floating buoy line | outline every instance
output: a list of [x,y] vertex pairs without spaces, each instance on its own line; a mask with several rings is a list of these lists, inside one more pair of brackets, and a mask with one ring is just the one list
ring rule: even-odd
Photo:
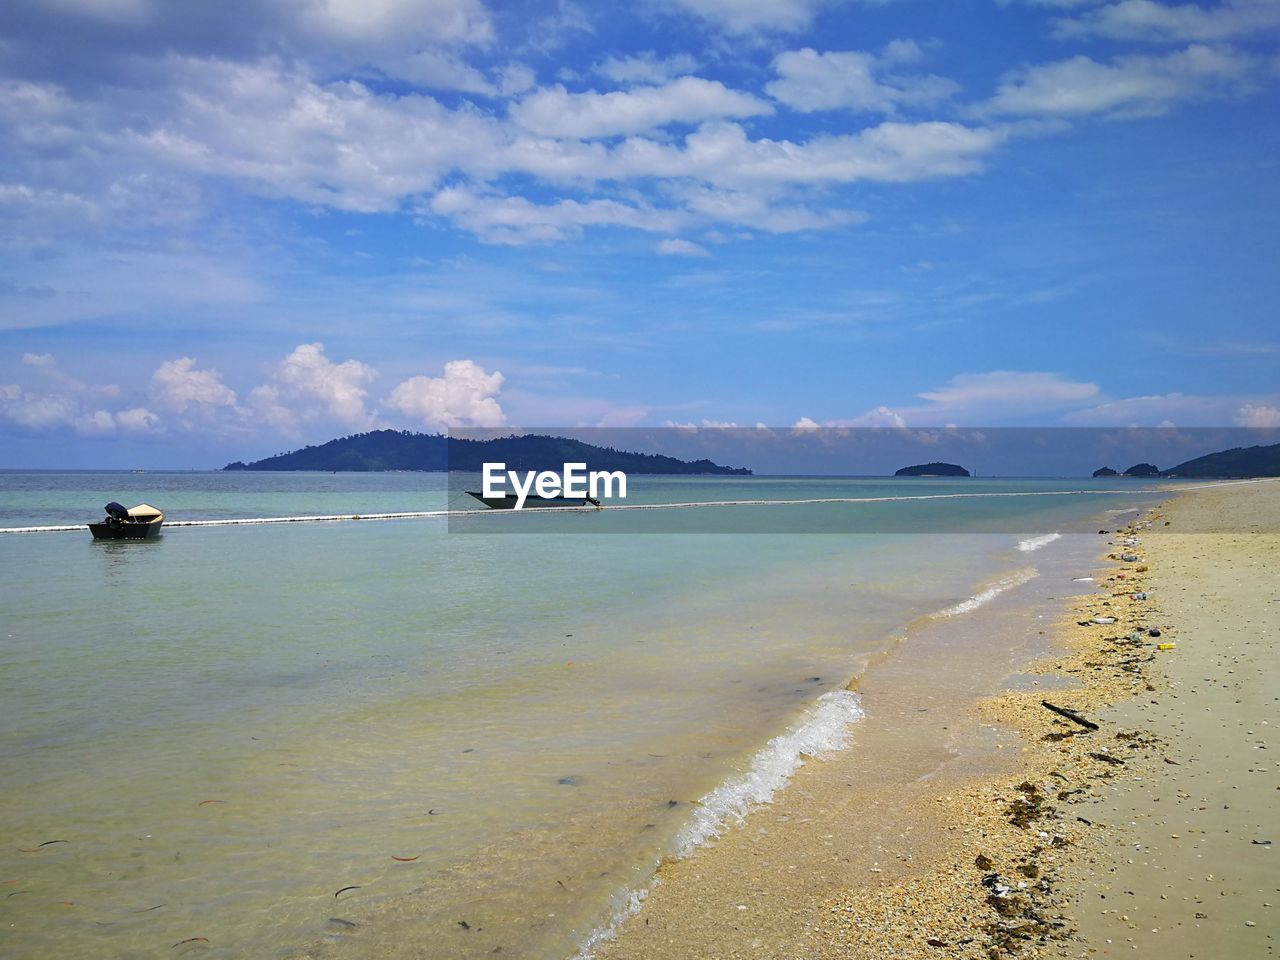
[[[1221,481],[1162,490],[1137,490],[1131,489],[979,492],[872,497],[844,497],[789,499],[756,499],[630,504],[610,504],[602,508],[593,506],[540,507],[527,510],[499,509],[448,509],[355,514],[313,515],[195,520],[165,520],[163,528],[235,526],[271,524],[402,520],[474,517],[493,517],[548,513],[593,513],[603,509],[610,512],[624,511],[766,506],[785,506],[883,503],[988,498],[1060,497],[1064,496],[1157,494],[1243,483],[1267,482],[1273,478]],[[54,533],[84,531],[86,523],[19,527],[0,527],[0,534]]]

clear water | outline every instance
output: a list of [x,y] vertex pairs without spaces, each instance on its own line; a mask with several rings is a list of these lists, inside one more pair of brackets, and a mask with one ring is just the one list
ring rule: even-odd
[[[914,617],[951,608],[1034,560],[1010,534],[825,536],[781,535],[459,536],[440,519],[367,523],[172,529],[155,543],[95,543],[81,533],[0,536],[0,809],[9,842],[0,852],[0,920],[5,956],[329,956],[456,956],[561,957],[573,954],[705,812],[697,802],[745,770],[768,739],[802,723]],[[86,521],[108,500],[145,501],[186,519],[443,509],[450,498],[440,474],[0,474],[0,527]],[[651,478],[636,491],[651,499],[781,498],[902,487],[892,481]],[[1022,515],[1039,534],[1100,508],[1081,499]]]

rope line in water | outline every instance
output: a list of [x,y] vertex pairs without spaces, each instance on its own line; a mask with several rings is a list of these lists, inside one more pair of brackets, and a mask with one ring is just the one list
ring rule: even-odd
[[[1122,495],[1170,493],[1245,483],[1267,482],[1271,477],[1247,480],[1219,481],[1164,490],[1148,491],[1128,489],[1088,490],[977,492],[900,496],[787,499],[760,499],[609,505],[608,511],[678,509],[744,506],[785,506],[827,504],[852,504],[961,499],[1093,495]],[[523,514],[524,510],[483,508],[459,510],[455,509],[359,514],[319,515],[201,520],[164,520],[164,528],[225,526],[287,523],[365,521],[491,516]],[[87,524],[75,524],[0,528],[0,534],[45,533],[83,531]],[[601,508],[590,506],[534,507],[533,512],[594,512]]]

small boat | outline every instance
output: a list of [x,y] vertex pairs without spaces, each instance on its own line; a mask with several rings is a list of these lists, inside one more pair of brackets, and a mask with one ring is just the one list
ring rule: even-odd
[[[601,506],[600,500],[590,497],[543,497],[530,494],[524,500],[523,509],[533,508]],[[482,493],[468,490],[467,494],[492,509],[514,509],[519,501],[517,494],[508,494],[497,497],[486,497]]]
[[110,502],[104,508],[107,515],[102,521],[87,524],[95,540],[135,540],[152,539],[160,533],[164,517],[161,511],[145,503],[127,509],[117,502]]

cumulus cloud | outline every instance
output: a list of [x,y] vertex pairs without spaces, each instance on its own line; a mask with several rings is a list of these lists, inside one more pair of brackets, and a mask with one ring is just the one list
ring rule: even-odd
[[482,0],[238,0],[228,3],[205,3],[198,7],[153,0],[12,0],[0,7],[0,33],[16,40],[11,59],[38,71],[60,62],[79,74],[117,77],[133,72],[143,58],[164,50],[197,56],[215,55],[250,60],[266,50],[321,65],[326,72],[372,66],[416,50],[490,46],[495,38],[493,21]]
[[364,42],[401,44],[409,41],[419,43],[475,44],[486,43],[493,39],[493,25],[486,6],[478,0],[308,0],[296,5],[302,21],[331,41],[343,43]]
[[143,434],[158,430],[160,426],[160,417],[145,408],[132,408],[127,410],[116,412],[100,409],[77,416],[72,425],[77,433],[86,436],[106,436],[120,433]]
[[503,138],[496,122],[466,110],[448,110],[432,97],[414,94],[399,96],[377,94],[355,80],[320,85],[276,65],[186,60],[171,67],[181,86],[181,106],[137,139],[137,146],[153,157],[191,171],[247,180],[265,193],[360,212],[385,212],[397,209],[404,198],[431,189],[445,173],[458,168],[483,167],[482,157],[495,153]]
[[[161,419],[149,410],[139,407],[117,412],[94,407],[96,397],[114,395],[115,390],[108,391],[83,385],[61,393],[29,390],[15,384],[0,385],[0,419],[31,433],[45,433],[70,429],[83,436],[103,436],[120,432],[140,434],[160,429]],[[71,379],[72,384],[80,383]]]
[[1244,427],[1280,427],[1280,407],[1254,404],[1245,404],[1240,407],[1234,418],[1236,425]]
[[1178,100],[1226,94],[1240,89],[1254,70],[1253,58],[1229,50],[1194,44],[1184,50],[1164,56],[1135,55],[1119,57],[1106,65],[1081,54],[1061,61],[1029,67],[1009,75],[1000,84],[994,97],[979,109],[986,113],[1068,117],[1091,114],[1128,115],[1162,113]]
[[145,432],[158,429],[160,425],[160,419],[156,414],[145,408],[138,407],[115,412],[114,417],[117,424],[121,429],[130,432]]
[[387,399],[388,405],[416,422],[433,427],[500,427],[506,425],[507,420],[496,398],[505,379],[500,372],[487,372],[472,360],[454,360],[445,364],[442,377],[415,376],[398,384]]
[[881,54],[853,51],[819,53],[810,47],[780,54],[772,62],[779,79],[766,84],[765,90],[775,99],[795,109],[805,112],[841,109],[890,114],[902,108],[933,105],[952,96],[959,88],[955,81],[932,75],[893,74],[888,72],[895,64],[915,59],[920,55],[919,47],[911,41],[896,41]]
[[838,422],[838,426],[853,427],[882,427],[901,428],[907,426],[907,421],[899,412],[886,406],[881,405],[859,416]]
[[365,408],[366,386],[377,377],[376,370],[361,361],[349,360],[335,364],[325,354],[324,344],[317,342],[298,346],[275,367],[274,376],[279,392],[276,396],[288,396],[302,405],[303,416],[326,415],[341,425],[352,428],[369,428],[375,420]]
[[177,413],[184,413],[193,408],[208,407],[232,407],[236,402],[236,393],[222,382],[221,375],[217,370],[199,370],[195,368],[195,358],[183,357],[162,363],[153,374],[151,382],[151,396],[160,404]]
[[1001,131],[941,121],[914,123],[888,121],[855,134],[821,136],[802,142],[749,137],[741,125],[729,122],[705,123],[677,144],[636,137],[614,146],[557,141],[528,145],[509,154],[510,165],[550,180],[625,180],[645,177],[673,180],[687,178],[719,186],[778,185],[802,186],[863,181],[904,182],[973,173],[981,169],[984,158],[1005,138]]
[[521,126],[537,134],[561,138],[584,139],[633,134],[675,123],[692,124],[710,119],[727,117],[740,118],[773,113],[773,107],[750,95],[729,89],[720,82],[685,76],[661,86],[636,87],[627,91],[570,93],[561,85],[540,89],[514,105],[510,111],[511,118]]
[[1093,36],[1149,42],[1215,41],[1244,36],[1280,26],[1280,5],[1273,0],[1227,0],[1214,7],[1206,8],[1194,3],[1171,5],[1145,0],[1122,0],[1089,10],[1075,18],[1063,18],[1055,21],[1055,32],[1059,37],[1072,38]]
[[665,57],[658,56],[654,51],[646,51],[630,57],[609,56],[596,67],[596,72],[613,82],[624,85],[642,84],[661,85],[680,76],[692,74],[697,67],[697,62],[687,54],[675,54]]
[[80,409],[73,397],[29,391],[16,384],[0,385],[0,415],[10,422],[33,431],[40,431],[71,423],[80,415]]

